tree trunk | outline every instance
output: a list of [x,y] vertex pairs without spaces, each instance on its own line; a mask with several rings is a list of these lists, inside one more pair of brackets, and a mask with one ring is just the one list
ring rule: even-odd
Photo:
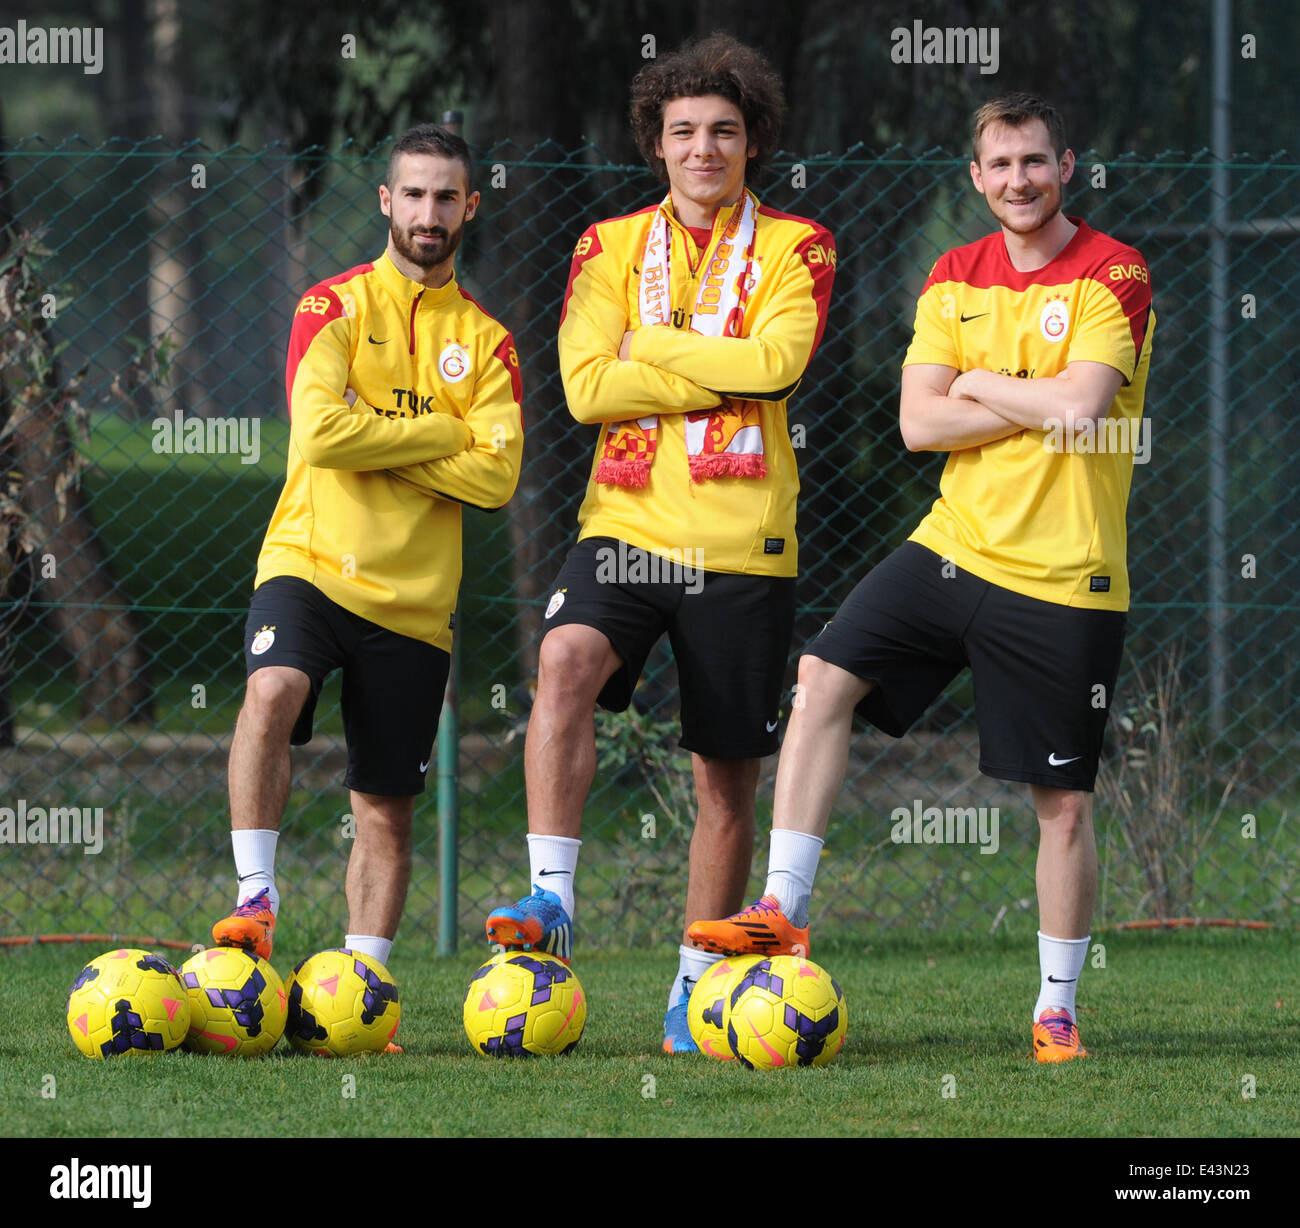
[[[0,617],[0,749],[14,745],[11,710],[8,693],[12,659],[11,638],[17,619],[9,603],[16,599],[16,586],[12,586],[15,559],[23,552],[23,520],[20,507],[7,489],[0,492],[0,609],[3,613]],[[0,139],[0,260],[7,254],[13,216],[6,159],[3,154],[4,144]],[[8,399],[2,371],[0,373],[0,463],[6,472],[13,472],[11,449],[4,441],[4,426],[8,418]],[[0,97],[0,138],[4,134],[3,101]]]
[[52,620],[59,640],[74,662],[79,688],[81,718],[114,725],[151,716],[152,699],[139,632],[127,598],[116,588],[81,494],[79,478],[83,463],[73,444],[67,418],[75,409],[76,379],[60,385],[51,343],[40,312],[41,291],[28,261],[33,236],[23,234],[13,246],[11,267],[0,278],[0,385],[6,393],[5,437],[16,473],[23,546],[37,564],[41,599],[53,603]]
[[[194,411],[203,399],[197,377],[201,364],[193,313],[198,295],[194,274],[201,262],[194,236],[202,231],[194,210],[201,189],[190,182],[190,160],[162,162],[150,212],[153,235],[149,248],[150,347],[159,383],[157,399],[167,411]],[[156,128],[171,145],[184,143],[185,84],[181,58],[181,16],[179,0],[148,0],[153,58],[152,89]]]
[[[507,311],[525,375],[525,455],[519,489],[510,506],[513,553],[513,590],[518,603],[515,627],[517,655],[523,679],[535,679],[542,626],[541,602],[567,547],[576,536],[575,512],[585,479],[576,475],[574,462],[585,472],[593,440],[584,436],[582,446],[564,440],[574,426],[561,392],[555,341],[568,264],[555,258],[557,248],[568,251],[591,220],[575,215],[571,176],[566,180],[550,169],[511,168],[508,200],[527,203],[515,209],[506,254],[510,276],[495,268],[501,284],[519,288]],[[524,154],[549,139],[570,146],[579,142],[580,113],[569,96],[573,74],[567,70],[578,35],[571,15],[527,0],[509,0],[494,7],[490,18],[497,67],[495,104],[498,127]]]

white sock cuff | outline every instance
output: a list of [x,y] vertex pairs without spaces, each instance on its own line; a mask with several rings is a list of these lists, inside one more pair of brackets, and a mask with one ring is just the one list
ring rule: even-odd
[[279,834],[278,830],[264,829],[231,829],[231,844],[238,876],[242,878],[254,874],[264,874],[273,877],[276,850]]
[[547,834],[533,833],[527,833],[526,839],[530,846],[536,842],[544,842],[552,844],[559,848],[570,847],[574,849],[581,847],[582,839]]
[[386,967],[390,959],[393,946],[393,940],[379,936],[354,934],[346,934],[344,942],[344,946],[348,949],[367,955]]
[[1046,934],[1041,931],[1037,931],[1037,937],[1041,940],[1065,944],[1088,944],[1091,940],[1091,935],[1076,939],[1058,938]]
[[774,853],[778,847],[792,856],[819,857],[824,844],[824,838],[791,829],[774,827],[771,832],[770,843]]

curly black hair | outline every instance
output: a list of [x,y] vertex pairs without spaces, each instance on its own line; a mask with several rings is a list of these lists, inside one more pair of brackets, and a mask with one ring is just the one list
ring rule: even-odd
[[763,55],[726,33],[719,32],[688,43],[672,53],[647,65],[637,75],[631,87],[630,114],[633,136],[642,155],[660,180],[668,179],[664,160],[655,151],[662,134],[664,106],[676,98],[716,95],[729,100],[741,111],[748,140],[757,150],[747,165],[747,178],[761,170],[776,151],[786,106],[782,82]]

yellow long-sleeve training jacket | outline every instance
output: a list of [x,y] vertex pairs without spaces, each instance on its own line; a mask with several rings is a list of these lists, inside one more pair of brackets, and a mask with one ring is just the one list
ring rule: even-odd
[[286,481],[261,549],[255,585],[275,576],[297,576],[313,584],[334,602],[379,625],[448,651],[462,565],[461,504],[493,509],[503,507],[516,489],[522,452],[522,389],[517,355],[511,334],[452,281],[438,289],[426,288],[401,274],[386,255],[317,284],[298,302],[290,340],[286,376],[291,432]]
[[[574,253],[559,334],[560,367],[570,412],[579,422],[602,425],[580,518],[580,538],[607,535],[670,558],[692,549],[706,571],[793,577],[797,572],[795,517],[798,476],[786,418],[787,401],[804,374],[824,331],[836,260],[833,236],[815,222],[759,205],[755,236],[754,276],[740,337],[712,337],[689,332],[703,254],[667,203],[594,224],[581,236]],[[717,406],[725,394],[759,402],[767,476],[760,479],[735,477],[690,481],[683,414]],[[658,447],[647,485],[637,488],[597,484],[594,480],[610,423],[660,414]],[[640,327],[638,288],[647,232],[660,210],[669,219],[672,326]],[[630,362],[617,358],[624,332],[635,328]],[[724,228],[737,205],[720,209],[713,222],[713,238]]]

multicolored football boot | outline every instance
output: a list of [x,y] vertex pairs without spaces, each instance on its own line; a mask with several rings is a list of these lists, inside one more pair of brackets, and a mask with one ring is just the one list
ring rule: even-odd
[[695,946],[724,955],[795,955],[807,957],[811,948],[809,928],[795,928],[784,915],[775,896],[765,895],[757,901],[736,914],[719,921],[697,921],[688,928],[687,936]]
[[1077,1027],[1067,1010],[1063,1008],[1050,1008],[1042,1012],[1033,1028],[1033,1046],[1035,1055],[1039,1063],[1056,1063],[1090,1056],[1081,1046]]
[[688,1017],[688,1007],[691,994],[697,979],[683,976],[682,980],[683,996],[677,1004],[666,1011],[664,1022],[664,1032],[663,1051],[670,1054],[699,1053],[699,1048],[690,1032]]
[[230,915],[214,924],[212,931],[213,942],[218,946],[237,947],[268,961],[271,957],[276,917],[270,906],[269,892],[265,888],[256,895],[246,898]]
[[571,964],[572,926],[570,917],[557,894],[534,884],[533,893],[511,906],[504,907],[491,914],[486,921],[486,934],[489,942],[502,948],[539,951],[554,956],[567,965]]

